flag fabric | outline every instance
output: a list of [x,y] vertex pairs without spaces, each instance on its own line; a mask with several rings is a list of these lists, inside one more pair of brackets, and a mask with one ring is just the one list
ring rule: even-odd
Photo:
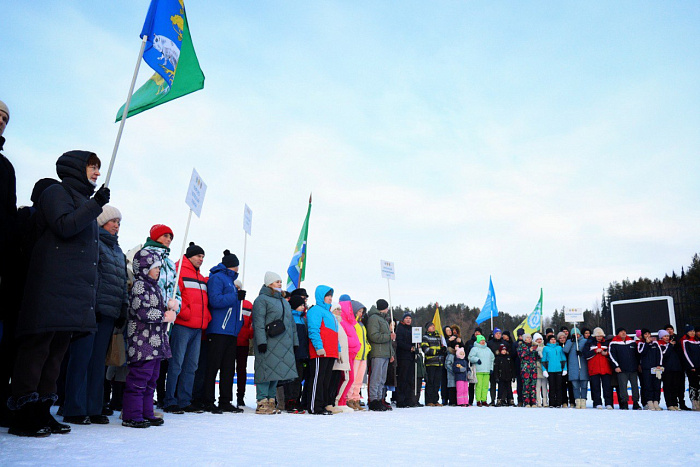
[[[143,56],[144,61],[155,71],[154,75],[132,95],[127,118],[159,105],[203,88],[205,79],[197,58],[192,42],[183,0],[152,0],[147,15],[140,37],[148,37]],[[118,112],[116,121],[121,121],[124,109],[123,105]]]
[[441,321],[438,305],[436,303],[436,310],[432,321],[435,326],[436,330],[436,331],[441,337],[443,346],[446,346],[446,342]]
[[287,271],[288,275],[287,286],[287,291],[291,292],[300,287],[301,282],[305,279],[305,270],[307,250],[307,244],[308,230],[311,207],[311,198],[310,196],[307,214],[301,230],[293,256]]
[[517,335],[517,329],[524,329],[525,333],[532,334],[541,330],[543,303],[543,293],[541,288],[539,301],[533,311],[513,330],[514,339]]
[[498,316],[498,310],[496,300],[496,296],[491,278],[490,276],[489,285],[489,291],[484,305],[482,308],[480,313],[476,319],[477,324],[480,324],[482,322]]

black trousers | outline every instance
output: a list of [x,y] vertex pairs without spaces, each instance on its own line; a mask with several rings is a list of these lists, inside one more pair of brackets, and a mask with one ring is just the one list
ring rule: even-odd
[[[236,355],[236,368],[237,390],[237,401],[243,401],[246,392],[247,376],[247,366],[249,346],[237,346]],[[242,405],[241,403],[236,405]]]
[[283,385],[284,391],[285,403],[290,400],[292,400],[298,404],[300,401],[302,390],[302,383],[304,379],[304,362],[301,360],[296,360],[296,366],[298,377],[291,381],[286,383]]
[[203,402],[207,404],[213,404],[215,400],[215,382],[217,373],[219,373],[219,405],[224,404],[231,403],[233,399],[233,383],[236,360],[237,348],[237,336],[218,334],[207,334],[207,354],[206,367],[204,375],[204,387]]
[[566,376],[562,375],[562,390],[561,392],[562,396],[561,400],[562,404],[574,405],[575,399],[573,389],[573,384],[569,380],[568,373]]
[[165,386],[168,369],[168,359],[162,359],[160,362],[160,371],[159,376],[156,383],[156,395],[159,406],[163,406],[162,405],[165,399]]
[[324,357],[310,359],[310,374],[309,403],[308,410],[312,413],[322,413],[327,405],[331,403],[327,398],[331,382],[332,370],[335,359]]
[[396,394],[396,401],[397,405],[412,405],[414,402],[415,386],[415,364],[413,360],[404,360],[406,359],[397,361],[398,384]]
[[641,380],[643,381],[642,388],[642,402],[645,406],[649,401],[656,402],[660,401],[661,380],[659,380],[655,374],[652,374],[650,369],[642,369],[641,376]]
[[[601,394],[601,385],[603,396],[605,401],[605,405],[613,406],[613,392],[611,380],[611,375],[590,375],[591,392],[594,406],[595,407],[602,405]],[[550,390],[551,392],[551,385]],[[551,406],[551,399],[550,404]]]
[[684,373],[681,371],[664,371],[662,380],[663,382],[663,390],[667,408],[668,407],[674,406],[679,408],[680,402],[684,400]]
[[[524,404],[523,393],[523,382],[522,377],[520,373],[520,371],[518,371],[518,375],[516,379],[517,383],[517,387],[518,405],[522,405]],[[516,367],[516,368],[520,369],[520,367],[519,363]]]
[[327,405],[335,405],[335,401],[338,394],[340,385],[343,380],[344,372],[340,370],[332,370],[330,383],[328,388],[328,392],[326,397]]
[[426,378],[425,401],[427,403],[439,403],[439,394],[438,394],[440,387],[443,368],[442,366],[426,366]]
[[[11,387],[10,383],[12,376],[17,355],[17,344],[14,336],[16,327],[16,313],[12,313],[11,317],[6,316],[3,322],[2,338],[0,340],[0,426],[9,426],[9,410],[6,403],[11,394]],[[9,305],[7,303],[2,303],[3,308]],[[7,311],[5,315],[11,315]]]
[[562,376],[561,372],[551,372],[548,377],[549,391],[549,407],[562,407]]
[[497,399],[497,386],[498,380],[496,374],[495,376],[495,372],[491,372],[489,381],[490,387],[489,391],[491,399],[491,403],[494,404]]
[[475,389],[476,383],[470,383],[468,388],[469,398],[469,404],[470,406],[473,405],[474,401],[475,393]]
[[70,344],[71,332],[62,331],[34,334],[23,336],[17,339],[17,355],[12,380],[12,395],[17,398],[36,392],[41,397],[56,394],[57,388],[56,382],[59,375],[63,358]]
[[513,398],[512,385],[511,380],[498,380],[498,400],[502,402],[512,402]]

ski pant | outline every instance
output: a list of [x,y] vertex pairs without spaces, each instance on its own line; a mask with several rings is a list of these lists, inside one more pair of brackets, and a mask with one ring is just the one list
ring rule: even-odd
[[569,380],[572,384],[574,393],[574,399],[582,399],[587,400],[588,396],[587,391],[588,393],[588,380]]
[[469,396],[469,404],[472,405],[473,405],[475,397],[475,393],[476,383],[471,383],[473,384],[469,384],[468,390]]
[[237,346],[236,355],[236,368],[237,390],[237,398],[240,402],[244,399],[246,390],[247,376],[248,346]]
[[304,362],[301,360],[296,360],[295,362],[298,376],[293,380],[288,382],[283,385],[285,400],[284,400],[286,409],[287,408],[286,403],[291,400],[298,404],[300,401],[302,389],[302,382],[304,379]]
[[487,398],[489,393],[489,389],[490,373],[486,372],[477,372],[477,382],[475,390],[475,398],[477,402],[481,402],[483,403],[487,402]]
[[56,382],[59,375],[63,358],[70,345],[71,332],[61,331],[26,335],[17,338],[17,356],[12,378],[12,395],[16,398],[28,395],[35,392],[41,397],[56,394],[57,390]]
[[104,393],[105,359],[114,328],[115,319],[103,316],[97,324],[97,331],[81,337],[71,342],[70,347],[70,355],[66,375],[65,398],[63,409],[64,416],[93,416],[102,414]]
[[124,391],[122,419],[127,420],[141,421],[154,418],[153,403],[153,398],[159,373],[160,365],[160,360],[149,360],[130,363]]
[[561,400],[562,404],[574,405],[575,398],[574,395],[573,386],[569,378],[568,373],[566,376],[562,375]]
[[527,405],[535,406],[537,403],[537,378],[527,378],[522,378],[522,384],[523,388],[522,391],[523,394],[522,399],[522,404]]
[[618,387],[618,400],[620,408],[626,407],[628,406],[629,396],[627,389],[628,381],[631,387],[632,397],[633,403],[639,403],[639,389],[638,374],[635,370],[634,372],[625,372],[617,373]]
[[426,366],[427,377],[426,379],[425,400],[426,404],[429,403],[435,404],[439,402],[439,397],[438,392],[440,388],[443,366]]
[[646,405],[649,401],[656,402],[660,401],[661,379],[658,379],[656,375],[651,373],[651,369],[642,369],[641,377],[643,381],[643,390],[642,399]]
[[498,380],[498,397],[499,401],[504,402],[513,402],[513,396],[512,385],[511,380],[507,380]]
[[415,365],[414,360],[401,359],[397,361],[397,375],[398,383],[396,399],[397,406],[412,405],[414,401],[415,387]]
[[319,357],[310,359],[310,381],[306,384],[310,384],[309,389],[309,405],[308,409],[310,413],[322,413],[325,409],[326,405],[331,404],[326,399],[329,389],[331,383],[332,369],[335,359],[326,357]]
[[369,384],[369,401],[378,400],[384,400],[385,391],[385,385],[388,366],[389,362],[389,358],[372,358],[371,363],[371,370]]
[[440,392],[442,401],[442,405],[449,405],[450,403],[454,404],[454,400],[450,399],[451,392],[448,387],[448,381],[447,370],[443,365],[441,373],[440,386]]
[[667,407],[673,407],[671,406],[679,407],[680,401],[684,401],[684,374],[680,371],[669,371],[664,371],[662,380],[663,382],[664,395]]
[[215,401],[215,385],[217,373],[219,373],[219,405],[233,402],[233,382],[235,369],[237,346],[237,336],[218,334],[207,334],[207,357],[204,375],[204,381],[203,402],[207,404],[213,404]]
[[602,393],[606,406],[613,406],[613,391],[611,381],[611,374],[600,374],[598,375],[590,375],[591,393],[593,401],[593,406],[596,407],[603,405],[601,397],[601,386],[602,388]]
[[456,399],[457,405],[464,405],[468,404],[469,394],[469,385],[468,381],[464,381],[458,380],[456,383]]
[[697,368],[695,372],[689,371],[688,370],[687,374],[689,385],[689,397],[691,401],[700,401],[700,377]]
[[360,391],[362,384],[367,368],[367,360],[355,360],[353,365],[354,369],[355,378],[352,385],[351,391],[348,397],[349,400],[360,400]]
[[549,405],[552,407],[561,407],[562,403],[562,372],[549,372],[548,380],[549,390]]

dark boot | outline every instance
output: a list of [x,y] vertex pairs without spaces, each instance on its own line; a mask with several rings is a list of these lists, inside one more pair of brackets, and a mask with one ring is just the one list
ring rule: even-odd
[[44,425],[46,424],[41,412],[42,408],[39,404],[37,392],[17,398],[12,396],[7,403],[12,415],[11,425],[9,429],[8,433],[13,435],[25,437],[46,437],[51,435],[51,429]]
[[52,395],[41,397],[39,403],[41,412],[44,418],[44,425],[49,428],[52,434],[65,434],[70,433],[71,429],[69,425],[58,422],[51,413],[50,410],[57,398],[55,394]]
[[113,381],[111,382],[112,388],[112,396],[109,405],[112,410],[118,411],[122,411],[122,404],[125,385],[125,382]]

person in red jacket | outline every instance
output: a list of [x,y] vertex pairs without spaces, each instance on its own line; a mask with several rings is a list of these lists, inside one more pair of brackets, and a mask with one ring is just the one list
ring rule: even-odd
[[[244,399],[247,381],[247,364],[249,352],[249,344],[250,340],[253,336],[252,322],[251,317],[253,305],[249,300],[243,300],[242,305],[243,325],[237,337],[236,371],[237,379],[237,405],[239,408],[245,405]],[[240,285],[236,284],[237,288]]]
[[609,347],[608,343],[605,339],[605,332],[600,328],[595,328],[592,334],[592,339],[586,345],[583,350],[584,356],[587,360],[591,386],[591,390],[593,401],[593,407],[601,409],[603,408],[601,397],[601,384],[606,409],[613,409],[613,393],[611,379],[612,371],[608,355],[609,351]]
[[[195,375],[198,365],[202,334],[202,330],[206,329],[212,318],[208,308],[207,287],[207,278],[201,274],[200,269],[205,256],[204,251],[201,247],[191,242],[182,260],[182,267],[178,286],[181,292],[182,304],[181,308],[171,332],[170,341],[172,356],[169,361],[164,408],[164,412],[179,414],[186,412],[202,413],[201,409],[192,405],[192,395]],[[175,269],[180,267],[179,261]]]

